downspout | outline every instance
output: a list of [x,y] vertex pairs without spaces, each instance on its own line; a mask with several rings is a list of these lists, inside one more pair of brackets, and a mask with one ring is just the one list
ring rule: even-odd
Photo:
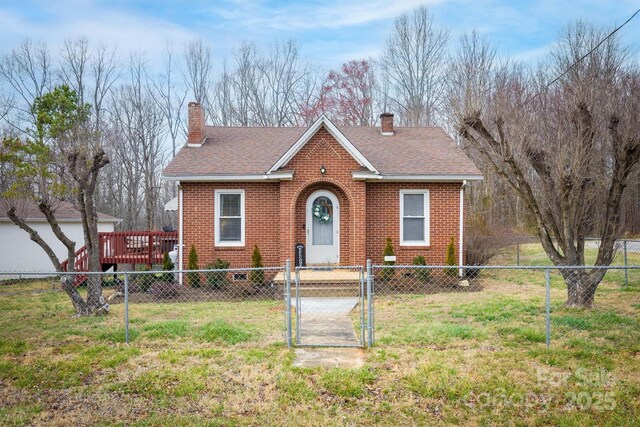
[[[460,188],[460,198],[459,203],[460,209],[459,216],[460,220],[459,225],[459,266],[463,266],[463,258],[464,226],[464,189],[466,185],[467,181],[463,179],[463,182]],[[459,275],[463,278],[463,270],[461,267],[459,270]]]
[[178,184],[178,198],[179,220],[179,237],[178,248],[179,270],[179,284],[183,286],[183,272],[182,274],[183,266],[183,249],[184,245],[183,236],[183,226],[184,222],[183,217],[183,191],[179,181]]

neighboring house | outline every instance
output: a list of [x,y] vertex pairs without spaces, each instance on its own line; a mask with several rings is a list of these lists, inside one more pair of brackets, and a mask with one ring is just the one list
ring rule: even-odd
[[[0,204],[4,208],[0,210],[0,272],[51,272],[55,270],[49,258],[41,247],[30,239],[29,234],[17,226],[6,216],[5,203]],[[64,260],[67,256],[66,248],[54,235],[49,224],[34,202],[21,199],[17,204],[17,214],[27,222],[52,248],[59,260]],[[55,216],[66,236],[76,242],[76,250],[81,248],[85,244],[80,212],[68,202],[57,202],[55,206]],[[98,213],[98,232],[113,232],[115,224],[122,220],[102,213]],[[0,276],[0,280],[7,277]]]
[[323,115],[308,127],[227,127],[205,126],[203,108],[198,103],[189,103],[188,142],[164,170],[163,179],[179,182],[178,231],[183,250],[178,256],[186,269],[188,250],[195,244],[201,266],[220,258],[230,261],[233,266],[249,265],[254,244],[260,248],[265,264],[281,264],[287,259],[295,260],[295,244],[305,244],[306,264],[362,265],[368,258],[380,264],[386,237],[392,238],[398,263],[411,263],[415,255],[424,255],[430,264],[443,265],[447,244],[454,238],[459,261],[463,264],[463,194],[466,181],[483,179],[480,172],[460,148],[439,128],[394,127],[392,114],[381,114],[381,127],[336,126]]

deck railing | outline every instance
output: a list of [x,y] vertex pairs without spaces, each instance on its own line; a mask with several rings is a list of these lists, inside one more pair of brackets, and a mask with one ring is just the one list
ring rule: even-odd
[[164,253],[172,251],[174,247],[178,242],[178,232],[150,231],[125,231],[123,232],[105,232],[99,233],[99,239],[101,251],[101,264],[145,264],[149,265],[162,263]]
[[[123,232],[99,232],[100,262],[103,266],[119,264],[142,264],[149,265],[162,263],[164,253],[172,251],[174,247],[178,242],[178,232],[151,231],[127,231]],[[88,253],[85,245],[75,252],[75,271],[88,271]],[[69,261],[65,260],[61,263],[63,271],[67,271]]]
[[[88,260],[88,252],[85,245],[83,246],[75,252],[74,257],[74,267],[75,271],[89,271]],[[61,262],[62,271],[68,271],[68,260],[66,259]]]

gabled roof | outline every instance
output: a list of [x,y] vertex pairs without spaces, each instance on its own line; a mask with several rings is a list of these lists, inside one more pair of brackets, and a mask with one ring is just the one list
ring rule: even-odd
[[363,168],[358,171],[351,171],[359,174],[359,179],[400,177],[399,180],[446,180],[481,179],[481,173],[467,156],[440,127],[395,127],[393,135],[382,135],[377,127],[337,126],[325,117],[321,117],[309,127],[228,127],[206,126],[205,131],[205,142],[199,147],[189,147],[185,145],[164,170],[163,177],[168,180],[191,181],[246,181],[276,179],[291,179],[295,171],[286,171],[286,164],[322,126],[326,128]]
[[[42,222],[47,220],[34,201],[28,199],[12,200],[0,199],[0,222],[10,221],[6,214],[6,210],[12,205],[16,205],[16,212],[19,217],[28,221]],[[70,203],[62,201],[58,201],[53,204],[54,215],[59,222],[81,222],[81,212]],[[123,220],[104,213],[98,212],[98,222],[105,223],[118,223]]]
[[270,175],[286,165],[300,150],[315,134],[323,125],[327,130],[338,142],[360,165],[369,171],[377,174],[378,172],[375,168],[366,158],[345,136],[329,119],[322,115],[312,124],[284,154],[266,173]]

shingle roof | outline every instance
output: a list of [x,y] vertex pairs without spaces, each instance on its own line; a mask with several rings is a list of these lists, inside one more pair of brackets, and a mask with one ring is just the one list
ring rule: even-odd
[[[164,170],[164,177],[175,177],[219,175],[265,174],[304,133],[308,129],[304,127],[224,127],[206,126],[206,141],[199,147],[184,146]],[[382,135],[377,127],[336,126],[348,139],[381,174],[428,175],[480,175],[479,171],[462,150],[438,127],[396,127],[394,135],[388,136]]]
[[[42,221],[46,220],[45,216],[39,210],[37,205],[34,201],[26,199],[12,200],[0,199],[0,220],[8,220],[6,212],[10,205],[15,205],[17,213],[19,217],[29,220]],[[70,203],[62,201],[58,201],[53,204],[54,214],[58,221],[67,222],[81,221],[81,212]],[[123,220],[104,213],[98,212],[98,222],[120,222]]]

